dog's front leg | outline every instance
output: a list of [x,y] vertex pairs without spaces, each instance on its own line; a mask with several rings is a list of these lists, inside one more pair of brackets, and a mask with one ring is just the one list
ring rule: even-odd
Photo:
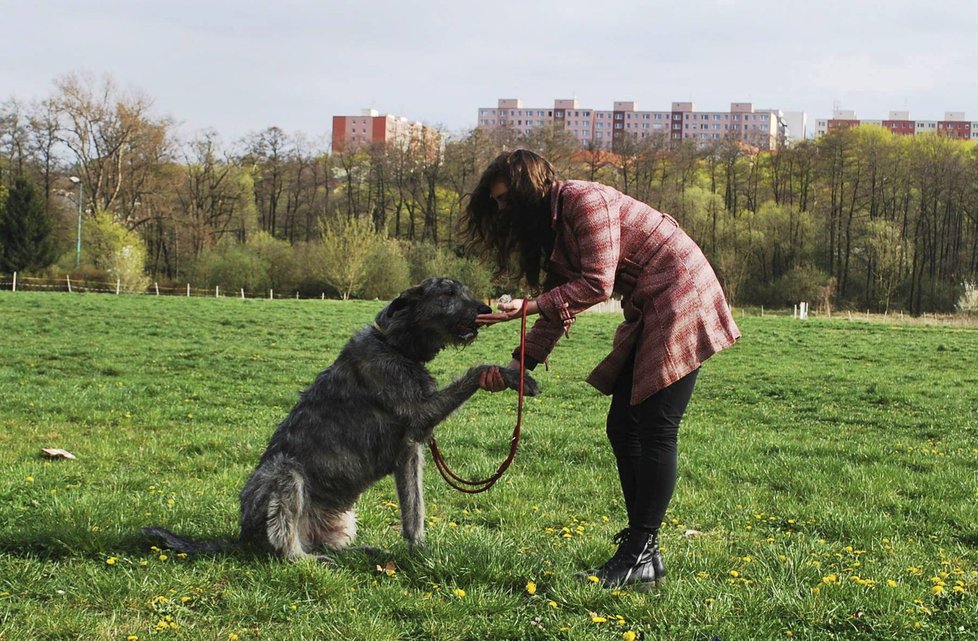
[[479,388],[480,373],[489,369],[490,365],[480,365],[471,368],[463,375],[442,389],[410,399],[403,399],[397,407],[398,414],[411,428],[413,437],[422,443],[429,439],[436,425],[444,420],[474,394]]
[[423,544],[424,538],[424,517],[425,513],[423,498],[423,449],[421,443],[410,443],[404,452],[403,457],[394,471],[394,477],[399,499],[402,528],[402,533],[412,550]]
[[[482,373],[494,367],[498,368],[508,388],[518,390],[520,376],[517,370],[488,365],[480,365],[471,368],[463,375],[442,389],[421,398],[397,405],[400,417],[412,426],[416,438],[423,442],[429,439],[436,425],[440,423],[474,394],[480,387],[480,377]],[[539,393],[538,383],[528,374],[524,374],[525,394],[533,397]]]

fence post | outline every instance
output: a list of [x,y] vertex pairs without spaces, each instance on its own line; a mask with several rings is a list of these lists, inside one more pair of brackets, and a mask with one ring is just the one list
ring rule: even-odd
[[296,300],[299,300],[299,293],[297,290],[296,295]]
[[160,295],[159,292],[158,282],[154,282],[155,290],[157,298]]
[[118,295],[120,294],[121,286],[121,278],[117,278],[117,282],[116,295]]
[[190,297],[191,295],[191,287],[189,283],[187,285],[187,297]]
[[215,286],[215,298],[219,298],[219,286]]
[[269,291],[269,299],[272,300],[273,300],[273,291],[271,288]]
[[12,291],[16,292],[17,282],[17,271],[13,272],[13,278]]
[[72,291],[71,283],[69,274],[66,274],[67,284],[68,288],[68,292],[71,293]]
[[243,301],[245,299],[245,295],[244,290],[245,289],[241,288],[241,297]]

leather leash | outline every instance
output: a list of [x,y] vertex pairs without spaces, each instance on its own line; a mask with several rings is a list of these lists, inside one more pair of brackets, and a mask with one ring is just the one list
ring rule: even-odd
[[499,480],[515,458],[516,453],[521,434],[524,399],[525,349],[527,311],[527,299],[524,298],[521,311],[520,348],[520,380],[518,394],[518,406],[517,419],[511,439],[509,454],[494,474],[483,480],[468,480],[461,477],[452,470],[444,459],[434,437],[430,440],[429,444],[433,460],[440,474],[450,486],[460,492],[468,494],[475,494],[487,491]]

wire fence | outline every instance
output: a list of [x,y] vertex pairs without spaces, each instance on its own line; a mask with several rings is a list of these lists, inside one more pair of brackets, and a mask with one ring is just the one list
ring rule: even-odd
[[[63,279],[27,277],[14,274],[0,274],[0,290],[25,291],[40,291],[74,293],[99,293],[119,295],[136,295],[283,300],[326,300],[325,291],[319,295],[302,295],[299,291],[285,293],[272,290],[258,291],[243,288],[229,289],[218,287],[195,287],[190,284],[175,286],[160,286],[156,281],[143,290],[127,290],[118,278],[115,283],[71,278],[70,274],[66,274]],[[850,321],[901,322],[920,324],[965,325],[978,325],[978,315],[971,313],[927,313],[915,316],[899,311],[881,313],[877,312],[853,310],[813,310],[809,312],[808,303],[802,302],[792,308],[738,307],[733,311],[735,318],[750,317],[789,317],[803,321],[812,318],[846,319]],[[622,313],[621,299],[613,298],[588,308],[587,313]],[[486,302],[495,307],[496,301],[491,299]]]
[[0,274],[0,290],[23,291],[41,291],[75,293],[93,293],[193,297],[215,297],[220,298],[231,297],[245,299],[326,299],[325,291],[319,296],[300,296],[299,292],[290,293],[276,292],[272,289],[260,291],[248,290],[243,288],[228,290],[220,287],[206,288],[194,287],[190,284],[175,286],[160,286],[158,282],[151,283],[146,289],[134,290],[126,288],[120,279],[110,282],[73,278],[68,273],[62,279],[27,277],[14,274]]

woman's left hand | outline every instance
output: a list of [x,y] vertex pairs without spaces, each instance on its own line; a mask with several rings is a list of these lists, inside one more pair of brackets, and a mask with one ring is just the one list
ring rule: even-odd
[[[497,304],[498,312],[487,314],[481,314],[476,316],[476,326],[487,326],[502,322],[516,319],[521,317],[522,313],[523,299],[514,299],[507,302],[501,302]],[[527,315],[538,313],[538,309],[534,300],[527,300]]]

